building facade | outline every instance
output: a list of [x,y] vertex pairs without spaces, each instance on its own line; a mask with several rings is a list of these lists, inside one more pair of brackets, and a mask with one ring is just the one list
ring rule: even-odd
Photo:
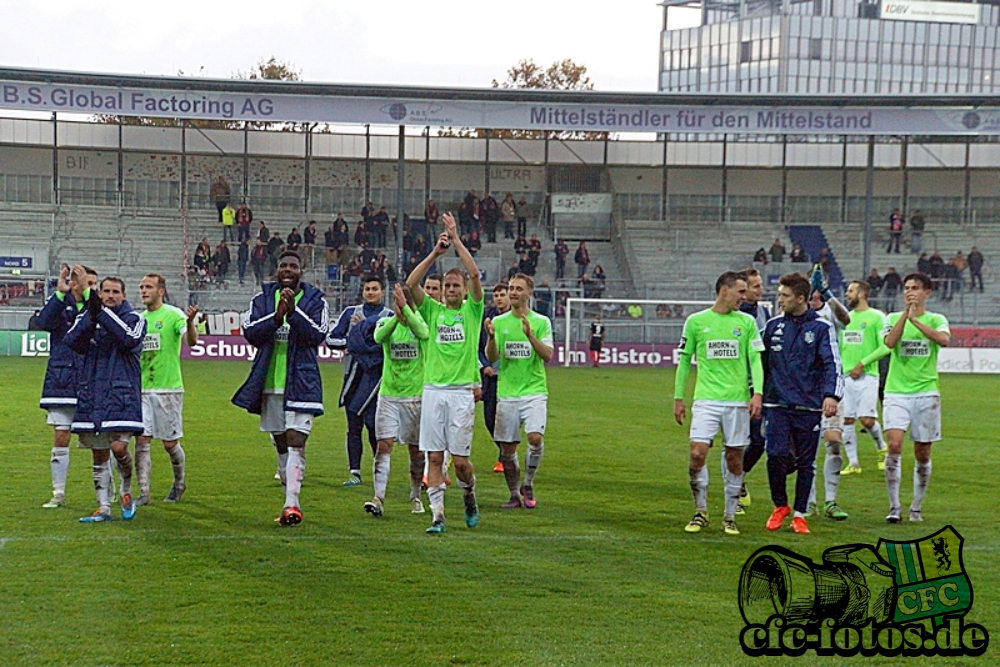
[[[664,20],[661,42],[659,90],[663,92],[723,92],[817,94],[917,94],[988,93],[1000,91],[1000,8],[990,2],[978,3],[901,0],[753,0],[721,1],[663,0]],[[670,30],[673,9],[700,9],[700,26]]]

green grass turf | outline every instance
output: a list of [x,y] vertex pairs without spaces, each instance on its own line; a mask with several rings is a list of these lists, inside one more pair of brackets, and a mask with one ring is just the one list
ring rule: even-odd
[[[315,422],[302,498],[305,522],[292,530],[272,523],[283,503],[271,446],[254,419],[228,402],[248,369],[243,363],[191,362],[185,363],[188,491],[181,504],[162,504],[171,482],[168,457],[154,444],[154,502],[130,522],[83,526],[76,521],[94,508],[88,452],[73,449],[66,509],[42,510],[50,494],[48,464],[51,433],[37,404],[45,360],[5,358],[0,362],[4,518],[0,527],[0,663],[12,665],[561,665],[760,664],[743,655],[737,641],[742,624],[736,598],[740,569],[749,555],[764,544],[782,544],[819,562],[822,550],[839,544],[922,537],[950,523],[967,538],[964,557],[976,594],[971,619],[999,633],[996,509],[997,446],[996,379],[990,376],[944,376],[944,441],[934,448],[934,473],[921,525],[885,525],[886,493],[869,438],[861,436],[862,475],[843,479],[840,500],[852,517],[844,524],[812,519],[810,537],[764,530],[768,507],[763,465],[748,480],[755,499],[736,539],[720,531],[722,501],[718,453],[710,455],[712,529],[696,536],[682,532],[692,510],[687,480],[687,428],[673,424],[669,370],[551,369],[546,456],[536,482],[538,510],[501,511],[507,493],[501,476],[490,472],[496,454],[478,417],[474,457],[483,522],[474,532],[464,527],[458,489],[447,492],[448,532],[439,538],[423,535],[430,517],[409,515],[406,453],[397,448],[384,518],[376,521],[361,509],[370,494],[370,453],[365,454],[365,486],[345,489],[344,418],[335,406],[340,366],[324,365],[328,414]],[[909,501],[913,451],[906,450],[903,499]],[[805,655],[797,664],[841,664],[844,659]],[[965,664],[988,664],[998,659],[993,646],[985,656]],[[901,664],[905,659],[872,658],[868,664]],[[959,658],[937,658],[936,664],[963,664]]]

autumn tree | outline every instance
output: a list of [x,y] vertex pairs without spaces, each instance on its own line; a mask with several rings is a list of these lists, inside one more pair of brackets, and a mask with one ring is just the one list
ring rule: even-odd
[[[586,66],[569,59],[554,62],[545,69],[530,59],[522,59],[507,71],[507,78],[501,82],[494,79],[491,84],[493,88],[549,90],[593,90],[595,86],[587,74]],[[561,131],[464,128],[458,129],[446,128],[439,132],[440,136],[469,137],[516,138],[539,139],[547,137],[551,139],[568,139],[605,140],[608,136],[607,132]]]
[[[301,81],[301,72],[292,65],[279,60],[273,54],[268,60],[261,58],[255,66],[246,72],[237,70],[231,78],[243,80]],[[242,121],[207,119],[188,119],[187,126],[202,129],[280,129],[288,131],[304,131],[311,128],[311,124],[280,123],[261,121]],[[105,114],[98,114],[93,118],[98,122],[114,124],[168,127],[179,127],[182,119],[139,116],[124,116]],[[198,76],[204,77],[206,73],[203,65],[199,70]],[[183,71],[179,71],[178,76],[187,76]]]

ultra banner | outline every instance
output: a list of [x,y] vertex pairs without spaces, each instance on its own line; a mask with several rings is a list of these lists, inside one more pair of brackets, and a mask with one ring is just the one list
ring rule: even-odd
[[710,105],[606,104],[546,104],[542,95],[537,103],[471,100],[398,99],[336,95],[250,94],[103,86],[80,86],[0,81],[0,108],[12,110],[245,121],[361,123],[581,131],[760,134],[859,135],[1000,135],[1000,108],[899,108],[869,107],[730,107]]

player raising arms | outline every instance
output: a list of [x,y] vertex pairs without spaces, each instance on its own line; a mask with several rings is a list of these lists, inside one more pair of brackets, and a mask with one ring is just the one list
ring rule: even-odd
[[[394,316],[377,319],[373,334],[374,342],[383,347],[383,367],[375,417],[377,448],[373,464],[374,499],[364,504],[364,509],[377,518],[383,515],[385,494],[390,471],[391,451],[396,440],[408,446],[410,458],[410,504],[412,513],[421,514],[425,511],[420,498],[422,478],[426,457],[419,447],[421,400],[423,387],[424,353],[421,349],[428,337],[428,328],[421,315],[412,309],[412,296],[398,283],[393,289]],[[366,336],[372,317],[359,325],[360,332]]]
[[137,505],[147,505],[150,501],[150,481],[151,467],[150,444],[153,438],[160,439],[171,461],[175,480],[164,502],[178,502],[185,491],[185,452],[179,441],[183,434],[183,403],[184,389],[180,360],[182,338],[191,347],[199,341],[196,327],[197,305],[189,306],[186,312],[163,302],[166,291],[166,281],[160,274],[148,274],[140,282],[140,295],[147,310],[143,314],[147,327],[140,360],[142,375],[142,405],[144,433],[136,438],[135,453],[136,476],[140,490]]
[[71,277],[70,266],[63,265],[56,286],[56,290],[49,298],[39,314],[37,321],[39,327],[50,333],[50,354],[47,364],[40,403],[40,407],[48,411],[47,423],[54,427],[54,439],[50,462],[53,497],[42,507],[51,509],[61,507],[65,504],[65,488],[69,464],[69,447],[74,410],[77,402],[76,393],[83,356],[71,349],[65,342],[65,337],[80,312],[85,306],[83,295],[85,289],[93,290],[97,283],[97,273],[92,269],[83,266],[83,283]]
[[[485,353],[490,362],[500,361],[497,391],[498,402],[494,438],[501,450],[505,478],[510,492],[510,500],[501,507],[507,509],[525,507],[531,509],[536,507],[533,482],[544,451],[543,437],[547,418],[547,389],[545,365],[553,355],[552,327],[549,318],[530,309],[530,299],[533,293],[533,279],[523,274],[515,274],[509,281],[507,293],[510,305],[509,312],[484,321],[488,337]],[[522,426],[527,434],[528,446],[524,484],[520,486],[520,473],[517,451]]]
[[883,405],[883,415],[888,452],[885,461],[885,475],[891,510],[885,519],[892,524],[901,521],[899,491],[901,472],[901,452],[904,433],[908,427],[914,444],[915,459],[913,499],[909,512],[909,521],[922,521],[921,507],[931,473],[931,444],[941,439],[941,413],[937,359],[940,348],[949,345],[951,336],[949,324],[945,316],[925,310],[926,302],[932,291],[933,281],[922,273],[906,275],[903,288],[904,310],[888,316],[884,345],[892,350]]
[[[459,237],[454,217],[448,212],[442,217],[446,232],[441,234],[431,252],[410,274],[407,281],[415,302],[431,331],[426,348],[423,400],[420,427],[420,448],[428,454],[428,491],[433,517],[428,533],[442,533],[445,529],[444,499],[445,489],[442,467],[445,451],[452,453],[459,485],[464,491],[466,525],[472,529],[479,524],[479,511],[476,501],[474,468],[469,460],[472,442],[475,411],[473,389],[479,384],[478,345],[484,307],[481,280],[475,261]],[[469,277],[458,269],[451,269],[444,275],[443,304],[427,297],[419,284],[425,273],[453,245]]]
[[295,251],[283,251],[278,258],[277,282],[264,284],[261,292],[253,297],[250,310],[245,315],[242,328],[246,341],[257,348],[248,379],[231,399],[235,405],[261,417],[260,430],[271,434],[279,458],[279,470],[285,490],[285,504],[277,521],[283,526],[297,525],[304,519],[298,502],[306,464],[304,449],[315,417],[323,414],[322,382],[317,359],[317,346],[325,340],[329,327],[328,305],[321,290],[301,280],[301,260]]
[[[680,344],[680,357],[675,378],[674,399],[674,417],[678,424],[683,424],[686,414],[684,395],[692,357],[697,357],[698,367],[691,421],[689,477],[695,505],[695,514],[685,528],[686,532],[699,532],[708,525],[707,499],[709,475],[704,462],[714,437],[721,429],[724,441],[725,473],[725,506],[722,528],[727,535],[740,535],[735,520],[743,478],[743,450],[749,443],[751,420],[760,416],[762,401],[763,375],[760,355],[763,346],[754,318],[737,310],[746,293],[748,283],[735,272],[725,272],[716,281],[717,300],[712,308],[697,312],[686,319]],[[752,397],[747,381],[748,367],[752,377],[753,393]]]

